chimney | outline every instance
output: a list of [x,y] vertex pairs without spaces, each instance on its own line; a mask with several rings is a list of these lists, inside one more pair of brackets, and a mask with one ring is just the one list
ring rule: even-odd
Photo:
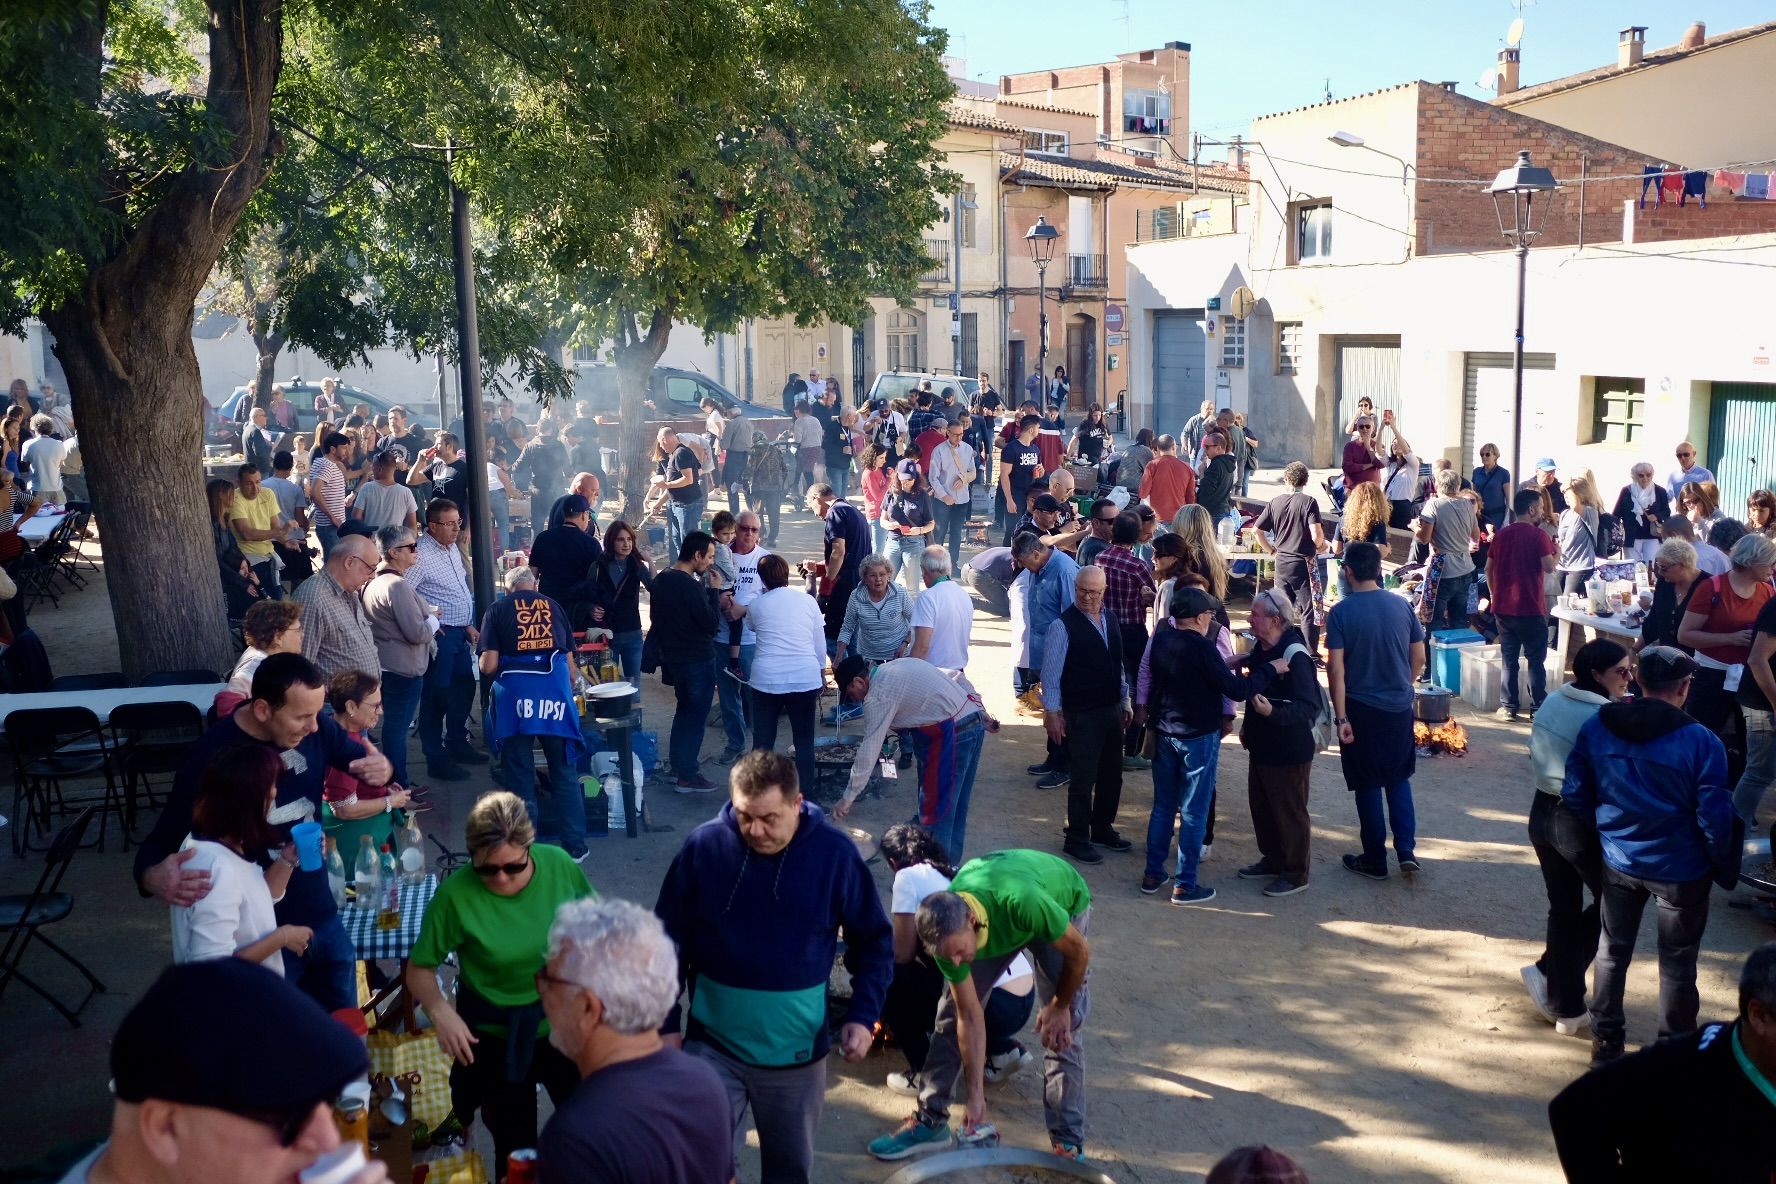
[[1636,65],[1642,61],[1644,55],[1646,27],[1632,26],[1620,31],[1618,38],[1618,67],[1624,69]]
[[1227,163],[1229,169],[1242,173],[1246,171],[1246,148],[1240,135],[1235,135],[1229,147]]
[[1455,81],[1444,81],[1439,84],[1444,90],[1450,93],[1456,93],[1459,84]]
[[1698,20],[1689,25],[1680,43],[1680,49],[1689,50],[1700,49],[1706,38],[1706,27],[1704,22]]
[[1501,97],[1514,93],[1519,89],[1520,47],[1507,47],[1499,50],[1496,83],[1496,94]]

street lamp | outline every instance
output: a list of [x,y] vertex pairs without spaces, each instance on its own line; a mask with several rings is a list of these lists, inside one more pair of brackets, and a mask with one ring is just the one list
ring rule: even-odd
[[1046,268],[1052,260],[1056,244],[1059,238],[1059,231],[1047,223],[1045,217],[1038,217],[1036,224],[1024,235],[1031,257],[1037,267],[1039,276],[1039,357],[1037,371],[1040,381],[1045,383],[1046,359],[1049,337],[1045,301],[1045,276]]
[[964,212],[978,209],[979,204],[959,191],[952,196],[952,208],[948,216],[952,229],[952,291],[950,296],[951,330],[953,353],[953,367],[959,380],[963,373],[962,361],[961,316],[962,277],[961,272],[963,241],[962,216]]
[[[1521,150],[1515,164],[1501,171],[1488,191],[1492,195],[1502,237],[1517,249],[1518,259],[1517,301],[1513,359],[1513,390],[1512,460],[1514,480],[1523,481],[1521,448],[1523,409],[1523,357],[1527,264],[1530,242],[1542,233],[1534,223],[1539,212],[1544,220],[1547,202],[1536,202],[1537,195],[1557,192],[1558,185],[1550,169],[1531,165],[1529,151]],[[1508,207],[1513,213],[1508,221],[1504,213]]]
[[1413,230],[1411,204],[1412,195],[1409,183],[1409,174],[1412,166],[1403,158],[1368,144],[1364,138],[1354,133],[1339,130],[1328,136],[1328,141],[1342,148],[1357,148],[1364,149],[1399,163],[1402,169],[1401,177],[1403,197],[1405,204],[1405,224],[1403,228],[1406,243],[1405,254],[1410,259],[1413,245]]

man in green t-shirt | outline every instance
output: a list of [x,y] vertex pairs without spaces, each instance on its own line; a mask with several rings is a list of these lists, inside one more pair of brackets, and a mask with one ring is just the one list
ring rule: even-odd
[[1083,1159],[1085,1103],[1085,1066],[1081,1028],[1088,1010],[1087,971],[1091,953],[1086,937],[1091,892],[1077,870],[1063,858],[1031,849],[993,852],[962,865],[947,891],[927,895],[917,913],[918,934],[949,986],[939,1003],[932,1040],[923,1069],[918,1111],[894,1132],[872,1141],[868,1150],[879,1159],[896,1160],[947,1148],[955,1142],[947,1121],[959,1074],[965,1098],[965,1133],[971,1133],[984,1122],[985,1000],[1014,956],[1027,950],[1035,969],[1040,1010],[1035,1023],[1045,1049],[1045,1115],[1055,1155]]

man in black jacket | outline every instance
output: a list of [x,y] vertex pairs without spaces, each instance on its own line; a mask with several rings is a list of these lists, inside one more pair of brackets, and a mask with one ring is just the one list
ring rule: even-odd
[[1636,1181],[1706,1181],[1710,1184],[1765,1184],[1776,1177],[1776,965],[1776,943],[1768,943],[1751,953],[1741,973],[1737,1021],[1708,1024],[1689,1035],[1661,1041],[1586,1074],[1560,1092],[1549,1105],[1550,1123],[1567,1180],[1589,1184]]
[[[668,744],[677,793],[708,793],[716,786],[699,774],[700,748],[718,673],[713,641],[720,615],[703,577],[714,561],[715,540],[706,532],[694,531],[685,537],[674,565],[654,578],[650,599],[651,628],[645,645],[662,672],[662,680],[675,690],[676,706]],[[654,664],[644,660],[644,668]],[[731,593],[724,598],[731,603]]]
[[1232,512],[1232,497],[1236,490],[1237,472],[1227,436],[1218,431],[1210,431],[1203,439],[1204,464],[1198,480],[1197,500],[1217,522]]

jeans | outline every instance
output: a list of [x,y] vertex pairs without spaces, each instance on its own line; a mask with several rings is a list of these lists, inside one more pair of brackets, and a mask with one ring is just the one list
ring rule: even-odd
[[1415,858],[1415,816],[1410,783],[1409,779],[1386,788],[1370,787],[1354,790],[1364,861],[1374,867],[1386,870],[1386,844],[1388,824],[1392,824],[1395,850],[1399,859],[1403,861]]
[[282,582],[278,572],[276,560],[272,557],[265,557],[258,563],[250,564],[251,570],[258,576],[260,589],[265,599],[278,600],[283,599],[284,591]]
[[1069,841],[1084,841],[1113,834],[1122,788],[1123,722],[1120,702],[1102,707],[1064,713],[1069,751],[1069,775],[1066,836]]
[[384,713],[381,734],[381,748],[393,767],[393,780],[403,786],[410,786],[407,764],[409,745],[409,731],[418,713],[424,686],[424,676],[406,676],[384,670],[381,675]]
[[1689,1034],[1695,1030],[1700,1001],[1695,983],[1697,961],[1707,918],[1712,882],[1708,877],[1681,883],[1659,882],[1637,878],[1604,865],[1600,901],[1601,928],[1590,1007],[1594,1039],[1619,1046],[1624,1042],[1626,1026],[1623,1005],[1626,979],[1645,905],[1650,897],[1657,900],[1657,942],[1660,976],[1658,1039]]
[[324,513],[317,513],[314,525],[314,530],[323,561],[338,539],[338,528],[334,526],[325,517]]
[[490,537],[492,547],[496,555],[506,549],[510,533],[510,504],[509,495],[501,488],[496,487],[489,490],[489,508],[492,527]]
[[[1601,887],[1602,849],[1592,819],[1566,806],[1557,795],[1538,791],[1533,794],[1527,828],[1544,880],[1549,904],[1544,952],[1536,963],[1548,984],[1548,1000],[1551,1010],[1560,1018],[1576,1017],[1585,1011],[1585,974],[1597,952],[1600,929],[1598,897]],[[1587,888],[1593,897],[1588,904],[1585,899]]]
[[937,523],[937,528],[930,541],[948,546],[953,572],[961,571],[960,548],[971,511],[971,502],[966,499],[950,505],[934,501],[932,507]]
[[1521,710],[1518,670],[1519,655],[1527,664],[1532,711],[1540,709],[1546,696],[1546,674],[1545,663],[1548,641],[1547,619],[1540,616],[1500,616],[1496,617],[1500,635],[1502,666],[1501,699],[1503,707],[1514,713]]
[[644,645],[644,633],[640,630],[613,632],[612,645],[624,678],[638,686],[641,675],[641,658]]
[[[921,1071],[926,1061],[939,1002],[947,992],[945,981],[930,962],[918,957],[912,961],[896,964],[881,1014],[913,1074]],[[1016,1036],[1021,1032],[1033,1011],[1034,991],[1019,995],[995,988],[982,1002],[987,1057],[1003,1056],[1017,1046]]]
[[429,759],[439,759],[451,750],[469,748],[467,720],[475,698],[476,686],[467,632],[463,626],[445,626],[437,635],[437,650],[425,675],[419,715],[419,736],[423,750]]
[[1475,573],[1471,572],[1458,576],[1445,576],[1439,581],[1435,596],[1430,630],[1465,628],[1468,617],[1467,609],[1469,590],[1475,580]]
[[685,1042],[684,1052],[707,1062],[721,1080],[728,1097],[737,1160],[749,1108],[758,1134],[761,1159],[760,1184],[805,1184],[813,1178],[815,1132],[820,1122],[826,1088],[826,1059],[790,1068],[757,1068],[736,1059],[709,1044],[694,1039]]
[[1156,738],[1156,752],[1153,770],[1154,801],[1147,832],[1145,876],[1161,878],[1166,855],[1171,844],[1174,817],[1180,820],[1176,867],[1176,883],[1188,889],[1197,886],[1197,870],[1217,774],[1221,734],[1219,728],[1197,737],[1183,738],[1160,733]]
[[676,561],[685,536],[699,530],[705,506],[704,499],[700,496],[689,502],[668,501],[667,506],[667,563]]
[[852,458],[843,452],[829,452],[823,453],[827,480],[833,487],[836,497],[843,499],[848,495],[848,484]]
[[780,489],[762,489],[752,486],[747,493],[752,510],[760,515],[761,525],[761,541],[768,545],[776,544],[778,537],[780,515],[784,491]]
[[357,952],[337,914],[324,922],[313,926],[313,937],[306,952],[299,955],[287,949],[282,952],[286,980],[295,985],[327,1011],[357,1007],[356,970]]
[[1771,711],[1742,706],[1747,750],[1744,771],[1735,788],[1733,802],[1736,811],[1745,821],[1748,834],[1755,831],[1758,808],[1765,793],[1776,780],[1776,716]]
[[[506,738],[499,744],[498,784],[523,800],[533,823],[538,826],[539,833],[558,836],[562,847],[576,857],[586,850],[586,828],[584,796],[579,786],[577,770],[567,758],[565,740],[560,737],[517,734]],[[537,796],[533,741],[541,745],[548,767],[550,809],[540,810]]]
[[788,717],[795,748],[795,761],[802,794],[811,793],[815,786],[815,750],[816,716],[819,691],[815,689],[801,692],[775,693],[753,690],[754,730],[752,749],[774,751],[781,718]]
[[954,786],[947,812],[932,817],[930,822],[925,822],[927,807],[940,801],[940,788],[936,783],[938,768],[932,751],[933,743],[923,730],[915,729],[910,732],[918,777],[918,815],[915,820],[927,826],[943,847],[952,866],[960,867],[963,859],[968,813],[985,735],[982,719],[977,715],[956,725],[953,764]]
[[728,662],[727,624],[724,620],[717,646],[719,657],[715,676],[716,698],[720,708],[726,749],[736,752],[747,751],[747,717],[745,687],[727,673]]
[[[1065,1052],[1044,1051],[1044,1107],[1046,1126],[1052,1138],[1083,1148],[1086,1111],[1085,1061],[1083,1025],[1089,1014],[1089,990],[1090,968],[1072,1000],[1068,1015],[1072,1038]],[[922,1073],[919,1112],[921,1120],[932,1125],[947,1125],[952,1095],[964,1066],[956,1034],[956,1010],[953,992],[945,991],[939,1000],[934,1028]],[[1065,959],[1048,942],[1034,941],[1024,948],[1034,965],[1037,1001],[1044,1006],[1053,998]],[[970,964],[970,975],[978,998],[985,1000],[1017,952],[1013,950],[988,958],[978,957]],[[1071,918],[1071,925],[1083,936],[1088,935],[1090,908]]]
[[676,707],[670,731],[669,748],[673,774],[679,781],[695,777],[698,773],[702,736],[713,696],[716,673],[716,660],[712,658],[686,662],[662,661],[663,672],[670,675],[676,698]]
[[931,536],[893,534],[889,540],[889,547],[886,556],[890,565],[890,584],[904,571],[906,576],[906,588],[909,596],[916,596],[922,588],[921,561],[923,550],[930,544]]
[[896,536],[892,535],[877,518],[872,518],[870,522],[872,543],[872,553],[885,557],[889,555],[892,541]]

